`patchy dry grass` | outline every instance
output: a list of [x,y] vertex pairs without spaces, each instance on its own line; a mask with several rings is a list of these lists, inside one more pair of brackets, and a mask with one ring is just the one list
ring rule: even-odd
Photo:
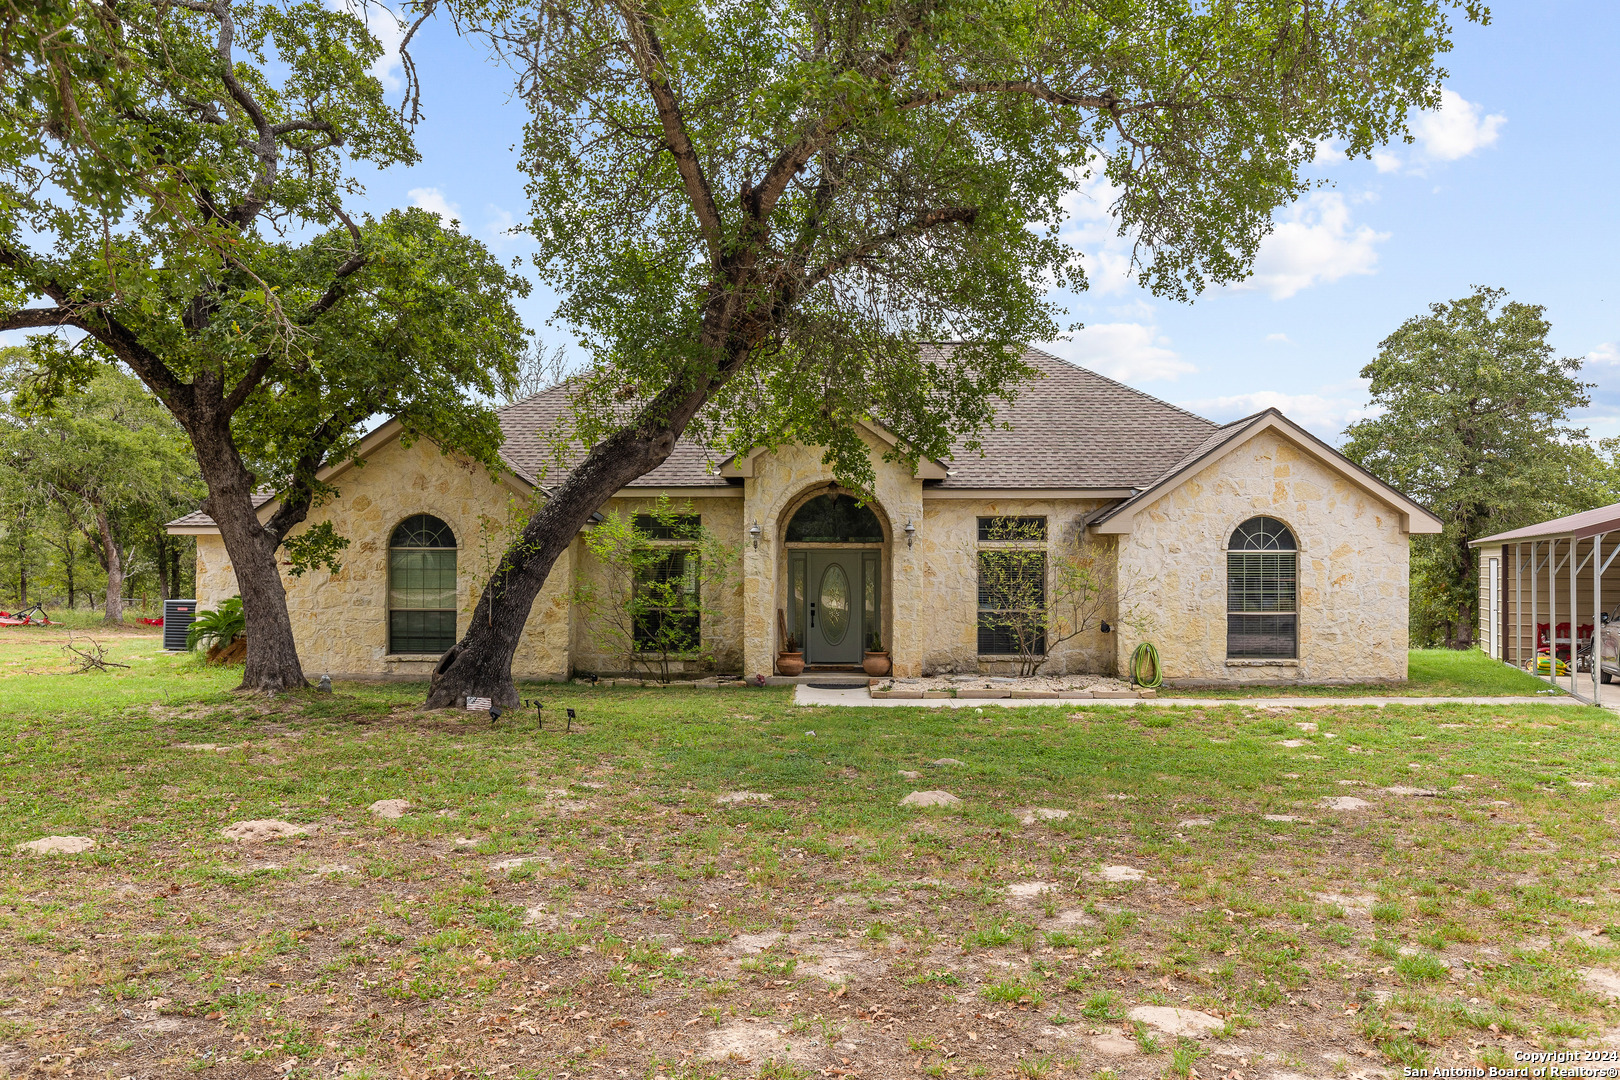
[[[1283,710],[1248,701],[1217,709],[801,709],[781,691],[535,689],[548,718],[418,712],[415,686],[352,686],[273,701],[233,696],[229,677],[159,653],[155,637],[118,636],[110,653],[133,666],[113,675],[54,675],[51,640],[0,637],[0,1076],[167,1077],[215,1068],[221,1076],[776,1078],[821,1076],[1120,1077],[1399,1075],[1401,1066],[1510,1065],[1516,1052],[1616,1045],[1616,1003],[1582,972],[1619,967],[1615,803],[1620,732],[1608,711],[1554,706]],[[1202,1011],[1222,1026],[1197,1039],[1177,1036],[1131,1015],[1153,1005]],[[220,836],[228,823],[275,818],[313,829],[303,837],[246,845]],[[12,845],[47,835],[92,836],[95,849],[68,857],[12,854]],[[916,787],[947,789],[965,801],[955,810],[902,811],[898,800]],[[1071,817],[1025,828],[1021,809],[1067,808]],[[367,811],[383,798],[412,804],[397,821]],[[716,804],[734,789],[773,795],[767,803]],[[1362,810],[1326,810],[1324,796],[1364,798]],[[581,722],[567,735],[549,717],[571,705]]]

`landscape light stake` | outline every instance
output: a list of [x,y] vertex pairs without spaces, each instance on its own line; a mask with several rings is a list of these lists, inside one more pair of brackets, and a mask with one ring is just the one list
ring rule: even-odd
[[567,708],[566,713],[567,715],[566,732],[571,733],[571,726],[576,717],[575,710],[574,708]]
[[524,700],[522,703],[523,707],[532,707],[536,709],[537,715],[537,722],[540,730],[543,730],[543,712],[544,704],[543,700]]

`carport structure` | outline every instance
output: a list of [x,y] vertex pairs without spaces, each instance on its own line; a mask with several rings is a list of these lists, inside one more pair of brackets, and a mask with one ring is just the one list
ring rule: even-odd
[[[1557,661],[1549,662],[1547,681],[1584,700],[1602,703],[1603,664],[1618,665],[1613,651],[1600,647],[1605,614],[1620,606],[1620,567],[1613,566],[1620,551],[1620,507],[1618,503],[1483,538],[1469,544],[1479,551],[1479,643],[1487,655],[1533,672],[1540,653],[1569,662],[1567,676],[1559,676]],[[1577,673],[1577,655],[1588,637],[1598,638],[1590,673]]]

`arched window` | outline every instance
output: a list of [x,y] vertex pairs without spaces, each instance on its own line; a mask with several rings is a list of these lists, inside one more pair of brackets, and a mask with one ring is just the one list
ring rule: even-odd
[[456,642],[456,540],[448,524],[431,515],[417,514],[402,521],[391,536],[389,555],[389,652],[397,654],[443,654]]
[[882,529],[874,512],[851,496],[825,494],[810,499],[796,512],[787,529],[786,540],[791,543],[880,543],[884,540]]
[[1247,520],[1237,527],[1228,543],[1228,657],[1235,659],[1280,659],[1297,657],[1297,541],[1287,526],[1273,518],[1261,516]]

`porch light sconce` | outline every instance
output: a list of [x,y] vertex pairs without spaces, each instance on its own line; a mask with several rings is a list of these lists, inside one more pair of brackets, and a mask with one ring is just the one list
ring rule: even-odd
[[753,542],[753,547],[757,550],[759,546],[759,541],[762,534],[762,529],[756,519],[748,530]]
[[908,519],[903,530],[907,540],[908,548],[912,547],[916,532],[916,528],[910,519]]

